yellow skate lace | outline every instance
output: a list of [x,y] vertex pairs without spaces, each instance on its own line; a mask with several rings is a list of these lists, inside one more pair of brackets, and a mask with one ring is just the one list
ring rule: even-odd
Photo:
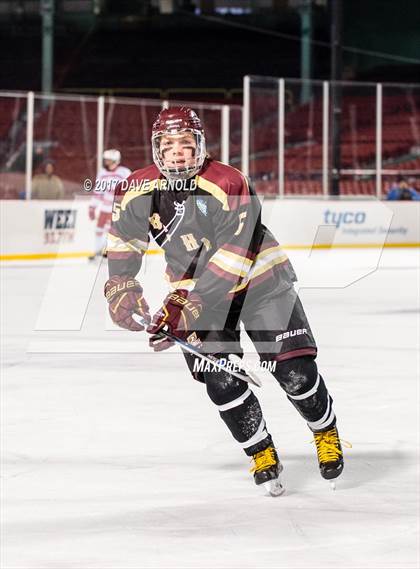
[[351,448],[352,446],[350,442],[339,439],[337,429],[334,427],[333,429],[324,432],[314,433],[314,441],[316,445],[318,456],[321,463],[333,462],[339,459],[339,458],[343,453],[339,446],[340,441],[346,448]]
[[275,451],[274,447],[268,447],[268,448],[260,452],[253,455],[254,465],[250,470],[250,472],[258,472],[266,469],[269,467],[277,464],[277,461],[275,457]]

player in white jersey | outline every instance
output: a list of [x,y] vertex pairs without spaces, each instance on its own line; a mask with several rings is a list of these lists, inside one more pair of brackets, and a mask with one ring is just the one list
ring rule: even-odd
[[110,227],[115,188],[121,181],[125,179],[131,174],[131,170],[121,165],[121,154],[119,150],[115,149],[109,149],[104,151],[103,156],[103,166],[98,173],[89,207],[89,216],[92,221],[96,220],[95,251],[95,255],[101,255],[106,243],[106,237]]

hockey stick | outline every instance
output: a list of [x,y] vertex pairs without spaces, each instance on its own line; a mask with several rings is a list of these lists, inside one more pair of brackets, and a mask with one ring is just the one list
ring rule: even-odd
[[[172,341],[186,351],[201,359],[206,361],[213,365],[213,370],[224,371],[241,380],[256,386],[261,387],[262,385],[261,381],[257,375],[250,370],[244,370],[244,364],[238,356],[232,354],[228,356],[228,360],[224,358],[218,358],[211,354],[204,354],[197,348],[196,348],[167,331],[168,330],[160,329],[158,334],[167,338]],[[136,321],[142,325],[147,325],[141,318],[134,314]],[[238,368],[242,368],[242,371],[238,371]]]

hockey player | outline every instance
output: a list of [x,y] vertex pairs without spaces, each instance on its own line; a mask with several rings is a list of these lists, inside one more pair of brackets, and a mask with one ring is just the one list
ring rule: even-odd
[[[210,354],[235,354],[241,357],[239,323],[243,324],[263,362],[275,362],[273,374],[290,401],[307,423],[314,436],[321,475],[330,480],[340,475],[343,468],[343,457],[330,395],[316,365],[317,348],[302,306],[293,286],[296,277],[290,262],[270,231],[261,222],[260,203],[242,172],[207,157],[203,127],[197,115],[187,107],[162,110],[153,125],[152,142],[154,164],[136,171],[124,183],[127,191],[117,188],[113,210],[113,221],[108,240],[109,279],[104,287],[112,320],[121,327],[131,330],[144,330],[133,315],[140,315],[149,325],[150,345],[156,352],[171,347],[171,340],[159,333],[162,329]],[[196,356],[183,352],[193,377],[205,384],[209,397],[218,409],[222,419],[239,445],[254,460],[253,469],[256,484],[270,484],[278,479],[282,467],[258,400],[247,384],[226,371],[206,368],[199,370],[195,364]],[[163,249],[167,264],[166,276],[173,290],[164,300],[161,308],[150,321],[149,309],[141,285],[136,279],[150,234]]]
[[96,221],[95,244],[95,251],[96,255],[102,255],[106,243],[106,239],[111,223],[112,204],[113,204],[115,188],[120,181],[125,179],[131,174],[131,170],[125,167],[120,165],[121,159],[121,153],[116,149],[109,149],[104,151],[103,156],[103,166],[99,172],[96,179],[88,211],[89,217],[92,221]]

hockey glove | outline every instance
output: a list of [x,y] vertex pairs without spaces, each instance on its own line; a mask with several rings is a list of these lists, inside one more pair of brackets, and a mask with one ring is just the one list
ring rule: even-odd
[[154,316],[147,330],[152,335],[149,341],[149,345],[157,352],[165,350],[172,346],[174,342],[158,333],[163,328],[174,336],[195,346],[201,345],[201,342],[194,331],[194,325],[201,314],[203,304],[201,298],[198,294],[183,289],[179,289],[167,295],[161,308]]
[[93,221],[95,220],[96,212],[96,208],[92,206],[90,206],[88,210],[89,219]]
[[137,322],[132,318],[135,313],[142,317],[147,325],[150,321],[149,307],[143,295],[143,290],[138,281],[131,277],[127,276],[116,276],[111,277],[105,284],[104,293],[109,305],[109,313],[114,323],[123,328],[134,331],[143,331],[145,327]]

